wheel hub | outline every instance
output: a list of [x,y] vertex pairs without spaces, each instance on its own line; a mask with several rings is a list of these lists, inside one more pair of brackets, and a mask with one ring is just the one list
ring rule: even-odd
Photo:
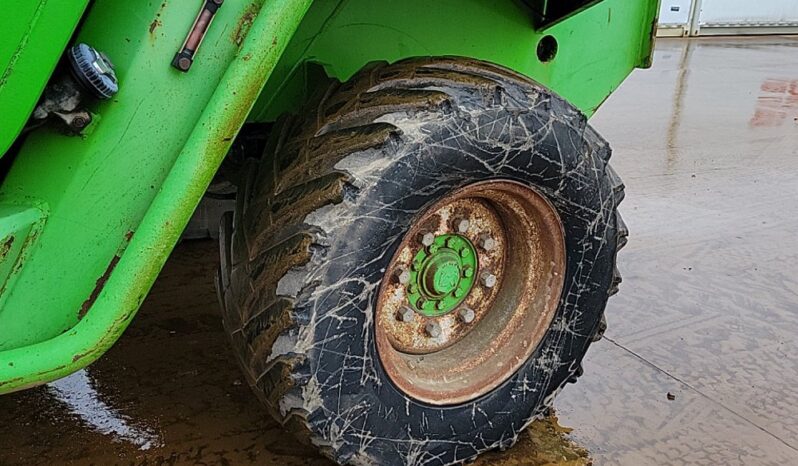
[[562,290],[565,264],[564,237],[559,217],[549,202],[535,190],[515,182],[498,180],[473,184],[444,197],[419,215],[406,234],[392,260],[380,289],[375,315],[376,341],[381,362],[393,382],[409,396],[435,404],[450,404],[472,399],[492,389],[505,380],[531,355],[550,325]]
[[410,282],[406,290],[408,300],[413,309],[428,317],[434,317],[451,313],[465,299],[474,284],[478,260],[476,250],[467,237],[457,234],[436,235],[431,245],[419,249],[412,262],[410,274]]

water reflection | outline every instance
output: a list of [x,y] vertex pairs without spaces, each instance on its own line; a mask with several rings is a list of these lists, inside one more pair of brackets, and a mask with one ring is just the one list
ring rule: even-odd
[[103,394],[96,390],[95,385],[88,372],[84,369],[47,385],[47,391],[58,401],[66,405],[71,413],[78,417],[88,427],[117,441],[129,442],[140,450],[148,450],[152,448],[163,446],[159,435],[152,429],[130,418],[110,403],[105,401]]

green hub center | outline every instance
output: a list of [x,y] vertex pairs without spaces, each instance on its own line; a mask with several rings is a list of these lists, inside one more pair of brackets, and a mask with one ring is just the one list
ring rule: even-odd
[[425,316],[432,317],[443,315],[453,311],[467,296],[475,281],[477,262],[476,250],[467,238],[456,234],[444,234],[436,237],[431,245],[418,251],[412,263],[407,291],[409,301],[414,308]]

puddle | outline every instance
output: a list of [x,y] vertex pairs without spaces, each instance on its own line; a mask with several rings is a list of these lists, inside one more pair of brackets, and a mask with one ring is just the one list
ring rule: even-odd
[[[189,241],[178,247],[130,328],[108,354],[87,369],[50,384],[0,398],[0,443],[11,448],[0,449],[0,465],[37,464],[159,465],[164,464],[264,464],[284,466],[331,466],[330,462],[318,455],[315,449],[301,444],[272,420],[242,380],[219,319],[212,281],[216,267],[215,258],[216,246],[213,241]],[[522,434],[514,447],[504,452],[492,452],[477,460],[476,465],[590,465],[588,452],[568,439],[569,430],[559,425],[554,415],[534,423]]]
[[559,425],[559,419],[553,411],[545,418],[531,424],[528,429],[521,434],[517,443],[510,449],[504,452],[492,452],[481,456],[472,465],[479,466],[542,466],[551,465],[574,466],[585,466],[593,464],[588,450],[575,443],[569,436],[573,429]]
[[113,441],[127,442],[143,451],[162,446],[160,438],[154,429],[140,425],[111,405],[103,400],[103,395],[96,390],[87,370],[82,370],[49,384],[45,387],[55,400],[64,404],[83,424],[99,433],[103,434]]

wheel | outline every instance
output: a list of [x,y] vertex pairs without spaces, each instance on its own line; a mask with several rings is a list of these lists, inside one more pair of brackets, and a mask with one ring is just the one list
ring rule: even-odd
[[456,58],[434,58],[371,66],[343,84],[334,84],[303,118],[287,117],[277,123],[260,161],[250,160],[234,213],[223,218],[221,240],[222,263],[218,283],[224,323],[249,384],[277,420],[340,464],[452,464],[472,459],[482,451],[510,446],[522,430],[551,405],[554,393],[579,374],[587,346],[603,332],[602,317],[608,296],[617,290],[616,252],[625,241],[626,230],[616,210],[624,189],[608,162],[611,150],[578,110],[538,84],[496,65]]

